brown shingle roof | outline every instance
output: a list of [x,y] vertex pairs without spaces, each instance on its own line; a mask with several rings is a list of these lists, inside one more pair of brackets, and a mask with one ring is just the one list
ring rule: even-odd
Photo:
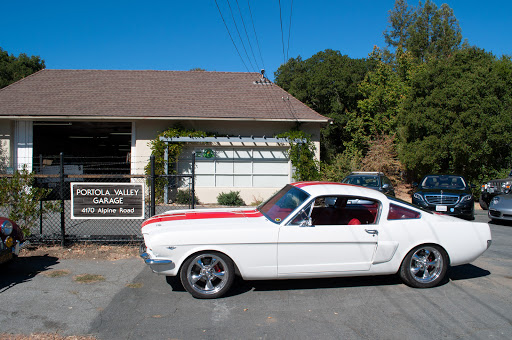
[[43,117],[73,116],[77,117],[158,118],[225,119],[256,120],[265,119],[327,122],[327,118],[322,116],[293,97],[276,85],[258,85],[253,82],[260,79],[258,73],[233,73],[190,71],[129,71],[107,70],[51,70],[45,69],[0,90],[0,117],[22,116]]

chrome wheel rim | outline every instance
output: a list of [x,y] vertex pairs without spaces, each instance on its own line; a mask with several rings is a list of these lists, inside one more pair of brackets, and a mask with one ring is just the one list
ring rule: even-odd
[[224,288],[228,280],[230,274],[226,262],[216,255],[212,254],[200,254],[192,260],[187,269],[187,279],[193,289],[199,293],[209,295],[217,293]]
[[417,282],[424,283],[428,283],[432,282],[438,278],[441,274],[444,265],[442,256],[439,250],[435,248],[431,247],[422,247],[414,252],[411,258],[410,265],[410,271],[412,276]]

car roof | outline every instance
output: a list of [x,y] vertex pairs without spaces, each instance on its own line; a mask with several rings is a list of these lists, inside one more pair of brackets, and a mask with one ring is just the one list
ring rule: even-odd
[[352,172],[346,177],[354,175],[377,175],[384,176],[384,173],[380,172]]
[[291,183],[291,185],[301,189],[305,191],[312,196],[345,195],[365,197],[378,199],[382,201],[382,200],[386,199],[386,196],[380,192],[376,190],[360,186],[348,184],[333,182],[325,182],[320,181],[316,182],[301,182]]

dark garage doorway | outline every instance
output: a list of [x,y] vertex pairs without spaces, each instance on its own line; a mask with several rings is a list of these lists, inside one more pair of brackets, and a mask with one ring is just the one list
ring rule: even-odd
[[37,121],[33,125],[33,137],[34,163],[42,165],[55,165],[60,153],[64,154],[65,160],[64,164],[88,164],[96,163],[100,166],[84,166],[83,173],[130,173],[131,128],[132,124],[128,122],[65,122]]

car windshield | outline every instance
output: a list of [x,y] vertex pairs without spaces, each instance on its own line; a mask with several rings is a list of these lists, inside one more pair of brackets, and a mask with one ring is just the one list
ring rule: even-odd
[[290,215],[295,209],[303,204],[307,200],[310,195],[304,191],[291,185],[287,185],[264,203],[258,207],[258,210],[267,217],[267,218],[275,223],[280,223]]
[[433,175],[431,176],[426,176],[423,180],[421,184],[421,188],[432,189],[455,189],[462,190],[466,188],[465,180],[460,176],[440,175]]
[[349,176],[343,180],[342,183],[343,183],[362,186],[369,187],[378,187],[379,185],[379,177],[377,176]]

